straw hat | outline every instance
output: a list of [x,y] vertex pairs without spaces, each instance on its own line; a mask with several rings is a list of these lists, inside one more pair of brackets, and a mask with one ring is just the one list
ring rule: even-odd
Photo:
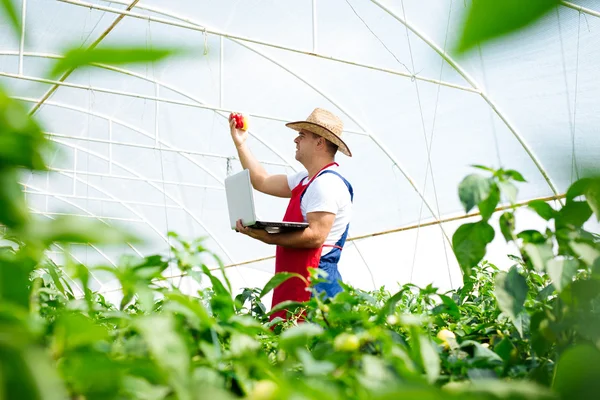
[[334,143],[342,153],[350,157],[352,156],[350,150],[341,138],[343,130],[343,123],[340,118],[328,111],[317,107],[308,117],[305,121],[300,121],[288,123],[285,126],[297,131],[305,130],[316,134]]

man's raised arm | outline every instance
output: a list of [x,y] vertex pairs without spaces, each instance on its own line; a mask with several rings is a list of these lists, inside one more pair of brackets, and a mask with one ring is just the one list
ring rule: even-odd
[[232,119],[230,123],[231,136],[236,147],[240,161],[244,169],[250,170],[250,175],[252,186],[257,190],[266,194],[280,197],[291,198],[291,191],[288,185],[287,176],[282,174],[278,175],[270,175],[264,168],[247,147],[246,140],[248,136],[248,132],[236,128],[236,122]]

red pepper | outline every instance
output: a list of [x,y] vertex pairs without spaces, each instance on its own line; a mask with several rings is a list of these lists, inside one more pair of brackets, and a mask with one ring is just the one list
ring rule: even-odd
[[246,131],[248,128],[248,124],[247,117],[239,113],[231,113],[229,117],[230,122],[232,119],[236,121],[236,128],[239,129]]

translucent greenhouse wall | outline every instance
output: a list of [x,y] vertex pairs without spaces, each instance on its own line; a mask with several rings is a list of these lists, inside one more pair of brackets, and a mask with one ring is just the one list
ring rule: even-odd
[[[532,26],[458,57],[452,54],[468,2],[408,0],[399,1],[317,0],[264,2],[236,1],[135,1],[23,0],[21,11],[26,33],[16,40],[5,23],[0,26],[0,82],[35,112],[57,147],[50,174],[30,174],[22,179],[32,211],[49,218],[65,212],[122,225],[148,239],[146,245],[117,248],[73,248],[74,257],[91,264],[116,264],[121,253],[144,255],[168,251],[167,231],[175,231],[185,238],[207,237],[206,245],[229,264],[228,275],[235,287],[262,286],[273,274],[273,248],[230,231],[223,180],[241,169],[228,133],[227,116],[231,110],[250,113],[250,147],[271,173],[291,173],[303,167],[292,158],[294,132],[284,127],[285,122],[303,119],[317,106],[338,113],[345,122],[344,137],[355,157],[337,156],[344,175],[352,182],[356,194],[350,238],[341,261],[341,273],[349,283],[365,289],[409,282],[449,289],[461,284],[461,273],[450,246],[451,235],[464,220],[435,224],[463,213],[456,189],[475,164],[519,170],[529,182],[520,186],[517,201],[558,196],[587,169],[597,164],[600,151],[600,67],[600,0],[581,1],[582,9],[567,2]],[[74,72],[65,79],[48,79],[47,70],[68,43],[88,46],[106,34],[99,46],[135,43],[150,47],[175,46],[194,50],[192,54],[155,64],[118,67],[103,65]],[[255,193],[258,212],[263,218],[280,219],[286,201]],[[512,263],[505,255],[511,251],[498,234],[486,258],[504,268]],[[519,211],[520,225],[543,228],[543,221],[525,209]],[[98,274],[92,287],[109,293],[117,284]],[[194,283],[184,280],[183,285],[192,291]]]

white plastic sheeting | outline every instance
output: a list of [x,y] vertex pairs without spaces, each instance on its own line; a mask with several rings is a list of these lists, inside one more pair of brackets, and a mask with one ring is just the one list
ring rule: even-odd
[[[600,0],[580,1],[585,13],[564,4],[528,28],[457,57],[453,53],[469,1],[405,0],[200,1],[196,0],[86,1],[23,0],[25,40],[14,37],[6,24],[0,25],[0,82],[31,108],[41,105],[36,113],[58,149],[51,162],[53,172],[22,177],[33,212],[51,217],[57,213],[72,213],[124,225],[148,239],[144,246],[110,249],[74,248],[78,258],[89,263],[117,263],[119,253],[149,254],[168,250],[167,231],[172,230],[187,238],[207,236],[207,244],[227,265],[272,256],[275,250],[229,230],[223,179],[241,168],[228,133],[227,116],[231,110],[250,113],[251,149],[271,173],[291,173],[302,168],[293,158],[294,132],[284,127],[286,121],[303,119],[316,107],[331,109],[345,121],[344,137],[355,157],[337,156],[344,174],[353,185],[356,195],[350,237],[358,237],[461,215],[457,186],[474,164],[517,169],[529,182],[520,186],[519,201],[563,193],[585,168],[598,163],[600,115]],[[360,239],[346,245],[340,269],[347,282],[366,289],[409,282],[448,288],[461,284],[461,274],[447,240],[463,220]],[[193,48],[193,55],[149,65],[120,67],[103,66],[76,71],[62,82],[48,80],[47,69],[68,45],[89,46],[119,19],[99,46],[131,44]],[[227,274],[236,288],[264,285],[273,272],[273,259],[232,267]],[[279,219],[283,214],[286,201],[256,194],[257,209],[262,218]],[[498,234],[487,258],[501,266],[510,265],[505,253],[510,252]],[[518,215],[526,226],[545,226],[524,209]],[[106,291],[115,285],[101,274],[93,284]],[[44,96],[56,83],[57,90],[41,104]]]

